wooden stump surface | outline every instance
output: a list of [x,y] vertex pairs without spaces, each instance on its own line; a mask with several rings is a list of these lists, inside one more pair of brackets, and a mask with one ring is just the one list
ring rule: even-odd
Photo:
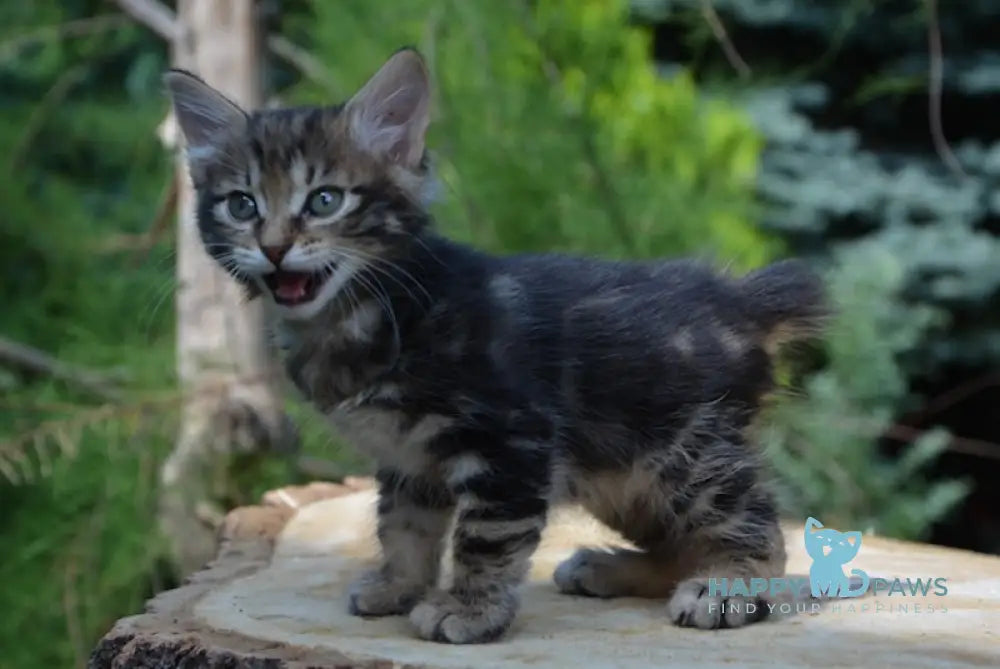
[[[315,484],[269,492],[261,506],[237,509],[227,517],[217,558],[180,588],[160,594],[148,603],[145,613],[120,620],[93,651],[89,667],[209,667],[246,668],[532,667],[544,668],[719,667],[908,667],[1000,667],[1000,557],[865,536],[859,555],[847,568],[863,568],[871,577],[947,578],[947,596],[876,596],[826,603],[818,613],[799,613],[737,630],[704,631],[675,628],[668,623],[662,601],[630,599],[600,600],[559,595],[551,581],[552,569],[579,545],[624,543],[620,538],[577,509],[555,511],[535,559],[518,620],[504,640],[488,645],[450,646],[416,640],[405,617],[368,620],[347,615],[345,589],[353,578],[375,560],[374,492],[366,480],[350,480],[343,484]],[[807,574],[810,562],[802,544],[802,523],[786,526],[790,573]]]

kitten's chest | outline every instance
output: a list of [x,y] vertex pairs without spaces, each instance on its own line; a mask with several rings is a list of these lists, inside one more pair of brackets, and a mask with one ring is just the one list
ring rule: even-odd
[[280,324],[275,330],[275,339],[286,374],[301,394],[321,412],[327,413],[340,404],[364,391],[386,367],[387,361],[373,354],[371,347],[364,342],[348,341],[336,336],[336,332],[298,331]]
[[435,465],[434,459],[427,447],[438,436],[453,424],[453,419],[437,414],[414,415],[398,410],[369,405],[350,398],[325,414],[337,434],[355,449],[374,459],[381,466],[389,466],[407,473],[422,473],[433,469]]
[[363,330],[347,323],[330,330],[279,328],[275,333],[288,376],[307,400],[326,417],[337,435],[356,450],[376,460],[380,466],[390,466],[405,472],[428,472],[436,465],[426,447],[436,437],[451,426],[454,420],[439,414],[414,411],[392,373],[393,364],[390,350],[373,344],[369,338],[361,336]]

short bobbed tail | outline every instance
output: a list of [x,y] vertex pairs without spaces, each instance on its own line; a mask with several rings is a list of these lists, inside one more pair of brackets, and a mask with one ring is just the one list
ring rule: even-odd
[[740,286],[749,302],[749,315],[764,330],[769,349],[774,350],[786,343],[817,336],[823,331],[832,313],[822,278],[801,260],[783,260],[750,273],[741,279]]

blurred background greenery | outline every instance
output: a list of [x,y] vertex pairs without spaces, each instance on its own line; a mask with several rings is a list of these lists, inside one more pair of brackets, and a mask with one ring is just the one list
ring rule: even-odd
[[[1000,398],[1000,143],[993,120],[1000,105],[1000,6],[989,0],[934,5],[926,0],[527,0],[508,2],[261,0],[267,31],[299,46],[308,67],[269,58],[264,75],[274,103],[323,103],[344,99],[399,45],[414,44],[427,56],[437,88],[431,138],[442,186],[435,212],[446,233],[495,251],[559,249],[618,257],[697,255],[739,272],[791,254],[808,257],[827,277],[840,311],[827,339],[781,370],[789,384],[761,429],[790,516],[817,515],[827,524],[1000,553],[1000,423],[993,414]],[[120,616],[136,612],[151,594],[177,582],[155,525],[157,469],[174,442],[177,418],[174,402],[173,230],[153,223],[170,181],[172,162],[155,133],[167,110],[159,79],[170,58],[162,40],[100,0],[40,0],[0,5],[0,335],[118,380],[126,399],[0,363],[0,669],[82,666],[95,640]],[[365,472],[367,464],[338,443],[309,411],[288,400],[303,433],[301,455],[275,459],[240,486],[232,502],[251,501],[264,489],[317,475],[303,462],[323,463],[329,476]],[[935,146],[927,109],[939,83],[949,147]],[[929,33],[941,37],[940,60],[929,44]],[[944,68],[940,82],[931,78],[932,64]]]

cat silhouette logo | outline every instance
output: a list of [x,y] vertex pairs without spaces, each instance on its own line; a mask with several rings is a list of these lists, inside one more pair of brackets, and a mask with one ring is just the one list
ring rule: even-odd
[[[804,536],[805,547],[813,562],[809,572],[812,597],[818,597],[825,594],[829,597],[859,597],[868,590],[869,578],[867,573],[859,569],[851,569],[853,579],[844,573],[843,566],[856,557],[861,546],[862,536],[858,530],[844,533],[823,526],[817,519],[809,517],[805,523]],[[860,588],[850,588],[852,582],[860,582]]]

